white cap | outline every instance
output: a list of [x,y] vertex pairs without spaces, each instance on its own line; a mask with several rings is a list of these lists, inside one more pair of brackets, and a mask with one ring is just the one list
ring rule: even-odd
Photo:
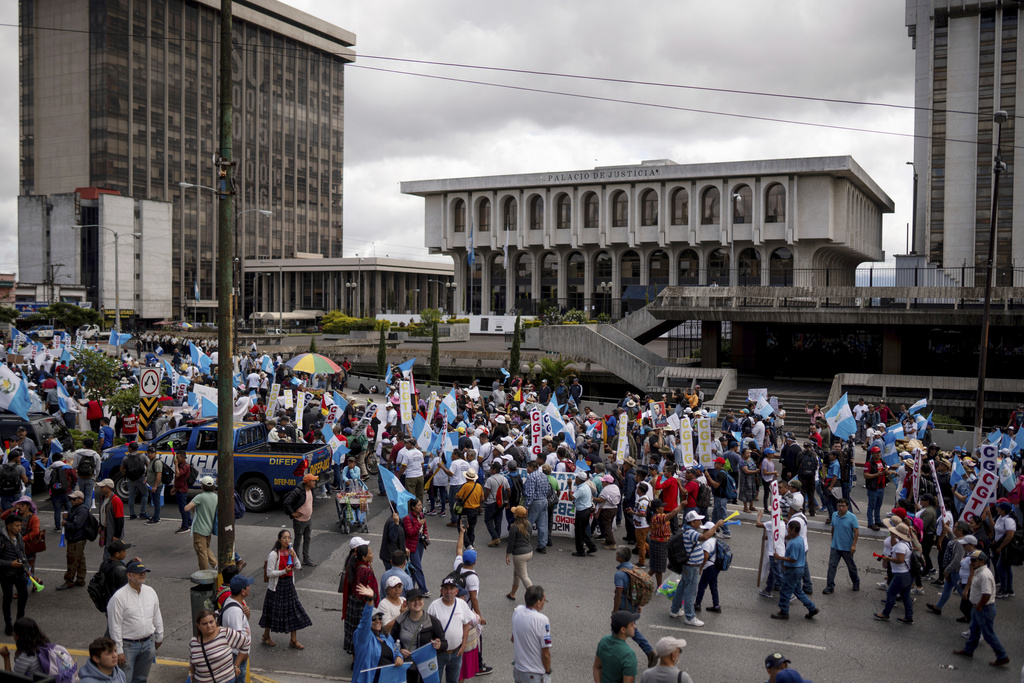
[[349,549],[352,550],[364,545],[370,545],[369,541],[366,540],[359,536],[355,536],[349,540]]
[[705,519],[705,517],[694,510],[692,510],[686,514],[685,518],[685,522],[689,523],[693,521]]

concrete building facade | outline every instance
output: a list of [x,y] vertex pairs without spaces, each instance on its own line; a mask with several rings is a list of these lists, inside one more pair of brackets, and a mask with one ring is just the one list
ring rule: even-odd
[[960,278],[955,270],[964,266],[968,285],[983,284],[989,243],[996,130],[992,114],[1005,110],[1010,118],[1002,127],[1000,146],[1002,159],[1012,173],[1004,174],[999,191],[995,248],[996,284],[1024,286],[1024,203],[1024,174],[1013,173],[1016,150],[1024,145],[1024,128],[1015,122],[1019,112],[1024,111],[1024,41],[1017,36],[1021,22],[1020,3],[997,0],[906,0],[906,23],[915,53],[915,132],[914,165],[917,178],[915,200],[913,249],[931,264],[948,269],[954,281]]
[[533,315],[550,306],[621,316],[624,299],[650,300],[664,286],[697,285],[786,285],[843,284],[852,284],[857,264],[882,260],[882,215],[893,211],[893,202],[850,156],[681,165],[669,160],[645,161],[641,164],[574,171],[402,182],[401,191],[425,199],[425,244],[432,252],[452,255],[461,310],[484,315],[519,311]]
[[[170,265],[165,282],[177,315],[192,307],[194,283],[200,288],[199,307],[207,318],[215,314],[216,204],[213,157],[217,150],[218,122],[220,3],[216,0],[20,0],[21,196],[61,195],[82,187],[104,188],[135,199],[171,203],[172,235],[168,249],[158,255]],[[344,65],[354,60],[355,35],[275,0],[248,0],[233,4],[234,155],[238,249],[242,258],[290,259],[301,253],[336,259],[342,255],[342,204]],[[40,244],[22,239],[22,269],[46,257]],[[255,210],[271,211],[269,219]]]

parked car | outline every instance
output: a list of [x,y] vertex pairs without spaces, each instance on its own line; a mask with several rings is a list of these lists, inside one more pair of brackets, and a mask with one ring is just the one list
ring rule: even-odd
[[75,337],[80,336],[86,340],[91,340],[102,334],[99,325],[83,325],[76,329]]
[[31,338],[40,339],[53,339],[54,335],[54,330],[53,326],[47,325],[40,325],[32,328],[26,332],[26,335]]
[[[61,419],[44,413],[29,413],[29,421],[25,420],[16,414],[4,411],[0,413],[0,441],[6,450],[13,441],[17,431],[21,427],[25,427],[27,432],[27,438],[33,441],[43,456],[49,455],[42,452],[43,437],[49,435],[56,439],[61,445],[65,452],[72,452],[75,447],[71,433]],[[42,480],[45,467],[38,464],[33,464],[34,479],[33,484],[33,493],[38,493],[46,488]]]

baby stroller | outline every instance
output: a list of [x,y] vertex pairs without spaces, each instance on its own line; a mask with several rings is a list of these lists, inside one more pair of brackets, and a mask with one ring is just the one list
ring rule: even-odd
[[344,480],[341,489],[335,496],[336,506],[341,533],[348,534],[354,529],[358,529],[362,532],[367,533],[369,529],[366,523],[368,509],[373,496],[362,481]]

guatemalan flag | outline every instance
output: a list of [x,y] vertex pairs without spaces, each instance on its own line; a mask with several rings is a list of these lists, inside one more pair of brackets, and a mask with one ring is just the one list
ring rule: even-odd
[[841,440],[845,440],[857,433],[857,426],[856,421],[853,415],[848,402],[848,397],[845,393],[836,404],[825,413],[825,418],[833,434]]
[[913,404],[908,410],[908,412],[911,416],[915,414],[927,407],[927,399],[921,399]]
[[457,402],[454,389],[452,389],[440,403],[440,409],[449,424],[455,418],[457,407]]

